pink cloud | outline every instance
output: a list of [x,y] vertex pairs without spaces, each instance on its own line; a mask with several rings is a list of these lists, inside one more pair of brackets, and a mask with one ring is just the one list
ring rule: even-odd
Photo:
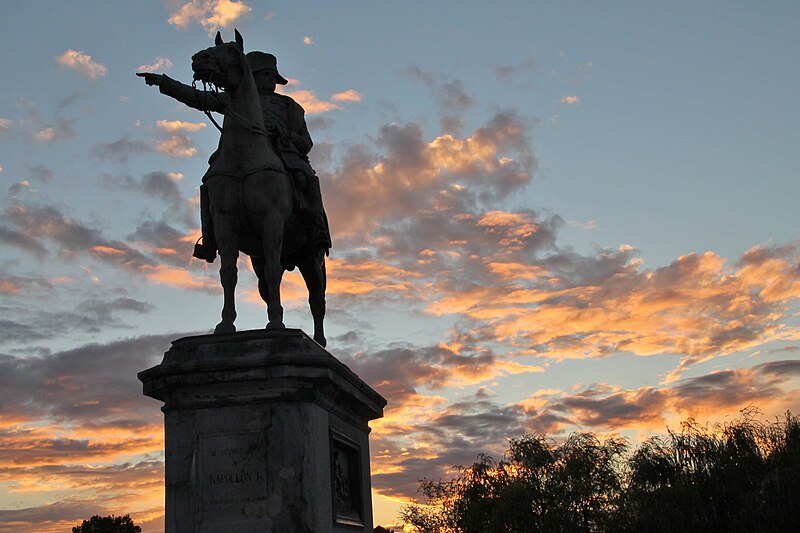
[[190,157],[196,154],[197,150],[194,146],[190,138],[184,135],[173,135],[156,144],[155,150],[174,158],[185,158]]
[[[340,103],[347,103],[360,102],[362,98],[360,93],[351,89],[332,95],[329,102],[319,98],[314,91],[306,89],[298,89],[284,92],[286,95],[291,97],[304,108],[306,114],[311,115],[319,114],[342,109]],[[300,82],[290,78],[290,86],[298,85]]]
[[58,63],[70,69],[74,70],[91,79],[96,79],[105,76],[107,72],[107,68],[103,65],[94,61],[90,55],[70,49],[56,59]]
[[202,122],[198,123],[178,120],[157,120],[157,126],[169,133],[180,132],[196,132],[206,127],[206,123]]
[[301,89],[302,90],[288,91],[285,94],[291,97],[304,108],[306,114],[312,115],[340,109],[341,108],[337,104],[319,99],[313,91],[309,90]]
[[137,67],[136,70],[138,72],[157,72],[162,71],[169,70],[173,67],[173,63],[169,58],[158,56],[152,63],[148,64],[143,64]]
[[331,99],[335,101],[352,102],[358,102],[362,101],[362,96],[359,92],[352,89],[347,89],[349,90],[332,95]]

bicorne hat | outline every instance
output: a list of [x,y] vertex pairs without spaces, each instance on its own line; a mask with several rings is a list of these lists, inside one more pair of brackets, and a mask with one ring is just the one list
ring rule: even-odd
[[285,85],[289,82],[279,74],[277,67],[277,60],[275,56],[271,54],[258,51],[253,51],[246,54],[246,57],[253,73],[263,70],[270,70],[274,72],[276,76],[276,84]]

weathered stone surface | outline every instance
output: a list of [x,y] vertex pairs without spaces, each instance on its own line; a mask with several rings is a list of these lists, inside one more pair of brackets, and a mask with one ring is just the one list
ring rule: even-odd
[[166,464],[166,532],[301,532],[372,531],[372,520],[369,471],[368,421],[382,416],[385,400],[324,349],[299,330],[257,331],[176,339],[160,365],[139,373],[145,395],[164,401]]

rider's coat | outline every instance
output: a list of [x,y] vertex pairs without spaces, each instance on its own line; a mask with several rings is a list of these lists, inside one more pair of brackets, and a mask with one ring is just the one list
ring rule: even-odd
[[[299,171],[309,177],[314,172],[306,158],[314,144],[307,129],[303,108],[288,96],[275,93],[269,94],[260,93],[260,97],[265,123],[274,123],[287,132],[289,142],[279,137],[271,139],[275,151],[289,171]],[[164,75],[163,80],[159,88],[161,93],[176,99],[188,106],[201,111],[211,111],[224,114],[226,109],[225,94],[212,91],[201,91]],[[209,158],[209,164],[212,168],[219,151],[215,151]],[[203,178],[204,182],[210,175],[211,167]]]

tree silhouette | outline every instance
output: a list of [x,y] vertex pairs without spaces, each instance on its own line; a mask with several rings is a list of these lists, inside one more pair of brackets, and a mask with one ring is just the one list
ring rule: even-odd
[[103,517],[96,515],[87,520],[84,520],[81,525],[72,528],[72,533],[141,533],[141,528],[135,525],[132,519],[127,515],[120,517],[115,517],[114,515]]
[[618,506],[622,491],[622,480],[619,465],[627,448],[622,438],[612,436],[601,442],[595,435],[588,433],[574,433],[562,444],[557,446],[544,435],[527,435],[519,439],[511,439],[509,449],[501,462],[495,462],[490,456],[480,454],[477,462],[468,468],[456,467],[459,473],[452,481],[422,480],[420,487],[428,505],[411,505],[403,508],[402,519],[416,527],[419,533],[459,532],[464,533],[579,531],[605,530],[611,526],[609,519]]
[[756,420],[757,410],[745,409],[738,421],[711,429],[701,426],[691,419],[684,422],[680,432],[670,432],[668,439],[652,438],[642,444],[629,461],[630,472],[621,517],[628,530],[635,531],[645,527],[649,531],[786,531],[797,530],[800,520],[797,505],[800,497],[800,420],[787,412],[783,422],[765,424]]
[[645,441],[629,456],[626,440],[614,435],[601,442],[593,433],[574,433],[559,445],[544,435],[527,435],[520,439],[511,439],[503,460],[497,462],[485,454],[478,455],[478,461],[468,467],[455,467],[457,474],[452,480],[419,482],[424,503],[403,507],[401,518],[419,533],[572,532],[618,531],[623,532],[723,531],[742,532],[800,531],[800,419],[787,412],[784,419],[770,424],[757,421],[758,411],[748,407],[737,421],[708,428],[690,419],[682,423],[680,431]]

